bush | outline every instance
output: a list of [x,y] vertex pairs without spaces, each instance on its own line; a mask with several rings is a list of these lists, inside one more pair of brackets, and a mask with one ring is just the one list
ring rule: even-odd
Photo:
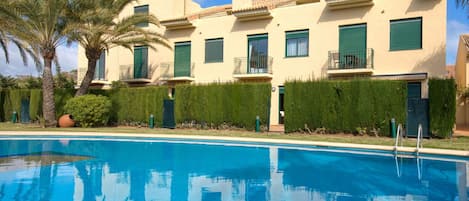
[[285,132],[306,131],[311,132],[320,130],[321,132],[332,133],[352,133],[390,136],[389,120],[394,117],[398,123],[404,123],[406,116],[406,81],[375,80],[357,79],[358,80],[338,81],[324,80],[303,82],[299,81],[293,81],[285,83]]
[[68,100],[64,108],[64,111],[69,114],[73,115],[74,118],[81,127],[93,127],[106,125],[108,122],[111,109],[112,105],[110,99],[104,96],[88,95],[76,97]]
[[453,127],[455,123],[456,103],[456,84],[454,79],[429,79],[429,106],[430,130],[434,136],[444,138],[450,137],[452,132]]
[[193,86],[195,85],[177,85],[175,92],[175,114],[176,122],[180,124],[184,124],[188,123],[203,128],[222,128],[231,127],[244,128],[254,130],[256,116],[260,116],[262,126],[265,127],[269,124],[270,101],[271,87],[270,83],[237,83],[223,84],[213,83],[213,84]]

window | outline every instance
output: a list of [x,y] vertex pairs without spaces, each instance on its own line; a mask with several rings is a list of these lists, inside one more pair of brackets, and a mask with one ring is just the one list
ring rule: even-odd
[[179,42],[175,44],[174,69],[174,76],[177,77],[190,77],[191,75],[191,42]]
[[146,46],[138,46],[134,47],[134,79],[145,78],[147,78],[148,72],[148,47]]
[[222,38],[220,39],[207,39],[205,42],[205,63],[212,63],[219,62],[223,62],[223,40]]
[[304,30],[300,31],[292,31],[286,32],[286,57],[303,57],[308,56],[309,42],[309,30]]
[[[149,12],[149,6],[147,5],[144,5],[140,6],[134,7],[134,14],[148,14]],[[148,27],[148,22],[143,22],[145,23],[141,23],[136,26],[140,27]]]
[[392,51],[405,50],[422,49],[422,18],[411,18],[413,19],[391,20],[390,23],[390,50]]
[[266,34],[262,34],[260,35],[252,35],[248,36],[248,73],[267,73],[269,69],[268,60],[269,62],[268,51],[268,35]]
[[96,65],[95,71],[94,80],[105,80],[105,52],[104,50],[101,54],[99,59],[97,60]]
[[339,26],[339,68],[345,69],[354,68],[365,68],[367,63],[367,24],[356,24],[354,25],[347,25]]

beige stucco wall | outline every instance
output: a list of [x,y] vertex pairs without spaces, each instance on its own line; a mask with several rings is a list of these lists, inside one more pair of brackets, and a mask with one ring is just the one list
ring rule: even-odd
[[[467,69],[469,66],[468,57],[468,53],[466,45],[464,41],[463,36],[460,36],[459,40],[458,49],[456,57],[455,70],[456,78],[456,82],[459,90],[462,90],[468,86],[467,80],[469,75]],[[468,102],[459,96],[457,101],[456,118],[456,125],[458,129],[467,129],[469,126],[469,111]]]
[[[367,48],[374,48],[374,75],[416,73],[427,73],[431,77],[441,77],[445,76],[446,18],[446,0],[432,0],[428,1],[414,0],[374,0],[373,6],[330,11],[327,7],[326,1],[315,3],[277,8],[271,11],[272,19],[241,22],[231,15],[193,20],[195,28],[181,30],[165,31],[165,35],[172,43],[191,40],[192,50],[191,58],[195,65],[194,73],[195,79],[194,83],[220,82],[235,81],[233,77],[234,64],[233,60],[237,57],[247,57],[247,35],[268,33],[269,56],[273,57],[273,77],[271,81],[272,85],[277,90],[272,90],[271,111],[271,124],[276,124],[278,120],[278,86],[283,85],[286,80],[296,79],[327,78],[327,69],[328,51],[338,49],[339,33],[339,26],[362,23],[367,23]],[[408,18],[423,17],[422,49],[389,52],[390,20]],[[309,56],[298,58],[285,58],[285,31],[297,30],[309,29]],[[129,51],[121,48],[115,48],[110,51],[106,65],[110,81],[119,77],[116,66],[133,63],[133,56]],[[224,38],[224,62],[204,64],[205,40],[212,38]],[[162,47],[158,47],[158,52],[150,51],[150,63],[158,66],[159,62],[170,61],[174,59],[172,50]],[[251,0],[233,0],[233,9],[242,8],[247,4],[252,3]],[[153,77],[154,81],[158,80],[159,70]],[[85,62],[81,56],[79,60],[80,66]]]

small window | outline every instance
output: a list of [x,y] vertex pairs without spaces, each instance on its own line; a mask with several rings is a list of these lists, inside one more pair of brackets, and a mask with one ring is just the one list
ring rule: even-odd
[[[149,12],[149,6],[147,5],[144,5],[140,6],[134,7],[134,14],[148,14]],[[140,23],[136,26],[141,27],[148,27],[148,22],[144,22],[146,23]]]
[[219,62],[223,62],[223,40],[222,38],[220,39],[207,39],[205,42],[205,63],[212,63]]
[[309,30],[303,30],[299,31],[290,31],[286,32],[286,57],[304,57],[308,56],[309,42]]
[[412,18],[413,19],[390,20],[390,50],[392,51],[405,50],[422,49],[422,18]]
[[96,65],[95,71],[94,80],[105,80],[105,52],[104,50],[101,54],[99,59],[97,60]]

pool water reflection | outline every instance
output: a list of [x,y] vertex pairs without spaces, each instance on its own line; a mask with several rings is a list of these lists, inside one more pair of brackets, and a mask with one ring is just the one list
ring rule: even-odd
[[467,201],[469,188],[469,164],[466,157],[448,161],[399,157],[332,152],[325,150],[307,150],[284,148],[273,146],[229,146],[221,144],[187,143],[164,141],[135,142],[131,141],[81,140],[0,140],[0,200],[80,200],[191,201],[291,201],[314,200],[452,200]]

